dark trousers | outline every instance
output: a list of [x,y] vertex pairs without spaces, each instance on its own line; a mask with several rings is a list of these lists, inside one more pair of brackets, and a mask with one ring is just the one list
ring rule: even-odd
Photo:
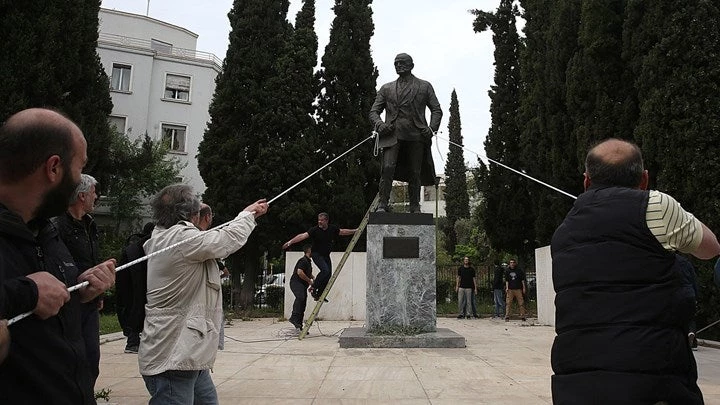
[[399,141],[394,145],[383,150],[382,172],[379,187],[379,192],[380,196],[379,203],[380,207],[387,207],[392,187],[392,183],[400,154],[404,155],[404,161],[407,165],[410,176],[408,183],[408,197],[411,208],[419,208],[420,204],[421,172],[422,161],[424,146],[422,142],[403,141]]
[[295,297],[294,303],[293,304],[291,318],[290,316],[289,321],[293,324],[302,327],[302,323],[304,319],[304,314],[306,306],[307,298],[307,286],[299,280],[291,279],[290,284],[290,288]]
[[82,333],[85,344],[86,358],[90,374],[92,387],[94,387],[99,374],[100,351],[99,338],[99,314],[96,299],[87,303],[82,304],[81,308],[82,324]]
[[140,334],[143,330],[145,314],[147,270],[143,269],[137,269],[131,268],[122,272],[127,272],[127,280],[122,287],[124,299],[122,311],[124,320],[123,331],[127,338],[127,347],[135,347],[139,346],[140,340]]
[[315,264],[320,270],[319,274],[317,275],[313,284],[314,291],[313,296],[318,297],[322,294],[328,283],[331,277],[332,273],[332,267],[331,260],[329,255],[325,256],[318,253],[312,252],[312,259]]

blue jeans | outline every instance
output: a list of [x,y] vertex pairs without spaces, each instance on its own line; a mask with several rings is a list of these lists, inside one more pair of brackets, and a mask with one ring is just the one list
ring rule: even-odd
[[321,254],[313,252],[311,257],[313,261],[320,271],[318,275],[317,275],[313,284],[314,291],[313,295],[318,297],[322,294],[326,287],[331,277],[332,273],[332,266],[330,256],[321,255]]
[[146,387],[151,396],[149,405],[219,405],[216,389],[210,375],[209,370],[194,370],[188,371],[182,370],[170,370],[159,374],[151,376],[143,376]]
[[503,297],[503,290],[499,289],[494,289],[494,298],[495,316],[500,317],[504,316],[505,312],[505,301]]

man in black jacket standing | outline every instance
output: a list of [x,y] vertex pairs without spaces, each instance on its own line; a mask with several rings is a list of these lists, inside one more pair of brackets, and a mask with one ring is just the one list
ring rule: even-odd
[[556,336],[551,353],[553,403],[557,405],[570,404],[703,404],[703,398],[696,382],[696,366],[686,335],[692,307],[686,305],[679,273],[675,267],[677,250],[706,260],[720,254],[720,245],[712,231],[668,195],[647,188],[648,178],[639,148],[632,143],[610,138],[592,148],[586,158],[585,189],[551,239],[553,283],[556,293]]
[[[94,210],[96,201],[98,197],[96,191],[97,182],[95,178],[87,174],[82,174],[80,183],[75,190],[70,200],[70,205],[65,213],[52,219],[52,223],[57,227],[60,237],[70,252],[79,271],[84,271],[99,263],[99,238],[97,226],[91,214]],[[90,378],[93,388],[99,374],[100,353],[99,336],[99,311],[103,305],[102,294],[91,301],[81,304],[82,329],[87,361],[91,374]]]
[[[118,311],[117,316],[124,334],[127,338],[125,353],[137,354],[140,342],[140,333],[142,332],[145,314],[147,279],[147,261],[142,261],[116,274],[116,288]],[[131,235],[128,239],[121,255],[121,264],[123,265],[145,256],[143,245],[150,237],[155,223],[147,222],[141,233]]]
[[[0,128],[0,275],[5,276],[2,285],[4,299],[0,318],[11,318],[26,312],[32,312],[31,316],[10,326],[12,342],[8,356],[0,366],[0,404],[31,404],[46,403],[74,405],[95,403],[81,332],[80,302],[90,302],[114,284],[114,259],[105,262],[80,273],[72,257],[48,219],[66,211],[69,200],[79,181],[82,170],[87,161],[86,142],[80,129],[71,121],[57,112],[44,109],[28,109],[11,116]],[[70,294],[67,288],[85,280],[90,284]]]

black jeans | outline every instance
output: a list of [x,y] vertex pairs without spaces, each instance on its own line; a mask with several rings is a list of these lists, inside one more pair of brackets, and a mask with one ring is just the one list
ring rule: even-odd
[[318,297],[322,294],[328,283],[331,277],[332,273],[332,265],[331,260],[329,255],[325,256],[318,253],[312,252],[312,259],[320,271],[315,280],[313,284],[314,292],[314,296]]
[[290,288],[295,297],[292,309],[292,313],[289,321],[296,326],[300,325],[302,328],[302,323],[304,319],[304,314],[306,306],[307,298],[307,286],[303,282],[299,280],[291,279],[290,284]]
[[88,365],[92,386],[94,387],[99,374],[100,351],[99,338],[99,313],[96,299],[81,305],[82,323],[82,333],[85,344],[86,358]]

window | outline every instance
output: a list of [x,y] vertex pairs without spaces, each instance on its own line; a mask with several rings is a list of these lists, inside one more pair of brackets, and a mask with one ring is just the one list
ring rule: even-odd
[[111,129],[113,129],[117,132],[121,134],[125,134],[126,132],[126,127],[127,117],[115,116],[110,116],[109,118],[109,122]]
[[190,88],[191,84],[191,78],[188,76],[184,76],[172,74],[166,74],[166,80],[164,98],[167,99],[174,100],[189,101]]
[[168,147],[171,152],[185,152],[186,134],[186,126],[175,125],[167,124],[162,124],[162,139],[164,144]]
[[131,71],[132,70],[131,66],[122,64],[113,64],[112,74],[111,79],[111,89],[117,91],[123,91],[128,92],[130,91]]

